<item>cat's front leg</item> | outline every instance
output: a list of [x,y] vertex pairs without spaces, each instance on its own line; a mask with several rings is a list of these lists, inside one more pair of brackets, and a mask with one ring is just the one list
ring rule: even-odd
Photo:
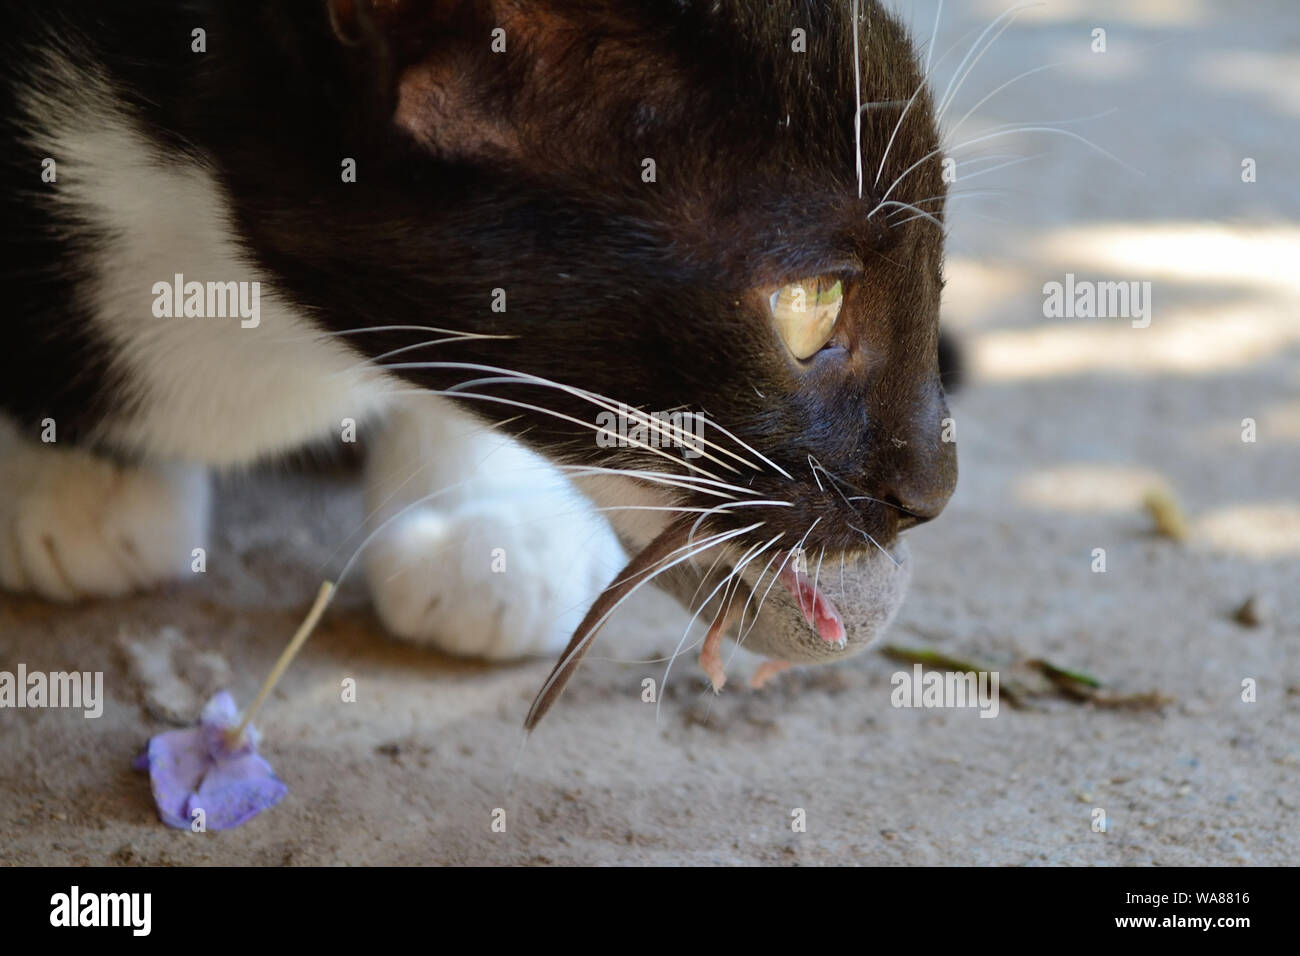
[[76,447],[24,435],[12,421],[0,415],[0,587],[60,601],[117,596],[190,573],[195,549],[205,547],[210,497],[207,471],[190,465],[125,466]]
[[607,523],[553,465],[441,399],[420,397],[396,407],[371,447],[367,463],[366,494],[371,529],[381,528],[365,552],[365,568],[378,614],[393,634],[459,654],[495,659],[554,653],[563,648],[590,604],[623,566],[624,555]]

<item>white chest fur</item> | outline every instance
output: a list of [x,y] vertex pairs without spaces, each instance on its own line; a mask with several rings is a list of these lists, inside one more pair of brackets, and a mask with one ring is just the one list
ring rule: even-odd
[[[89,295],[97,328],[113,345],[113,367],[123,380],[125,393],[102,429],[106,441],[150,455],[229,466],[281,451],[340,428],[343,418],[360,420],[383,407],[391,382],[338,339],[329,337],[277,293],[275,282],[245,256],[231,233],[229,205],[211,172],[191,162],[163,163],[129,118],[90,95],[86,107],[43,102],[41,111],[51,140],[47,147],[58,163],[57,199],[110,238],[91,258]],[[167,316],[158,306],[158,283],[173,283],[177,275],[198,283],[237,283],[245,295],[258,283],[256,324],[229,308],[218,314]]]

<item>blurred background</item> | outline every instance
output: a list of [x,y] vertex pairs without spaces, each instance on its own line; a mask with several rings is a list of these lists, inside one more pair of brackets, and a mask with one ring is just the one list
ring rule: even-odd
[[[1046,64],[1061,64],[1015,80],[978,107],[954,139],[963,142],[1016,125],[1052,126],[1088,139],[1094,146],[1055,132],[1000,136],[970,149],[991,156],[970,170],[1036,156],[964,184],[958,156],[944,316],[968,346],[969,386],[953,399],[962,472],[956,497],[941,521],[916,533],[919,570],[898,639],[963,651],[1049,658],[1134,689],[1158,690],[1177,699],[1161,716],[1072,710],[1027,729],[1019,720],[994,721],[1012,752],[987,747],[982,735],[958,741],[948,755],[1003,780],[999,831],[971,857],[1002,861],[1282,863],[1296,859],[1293,836],[1277,844],[1268,818],[1296,809],[1300,700],[1300,178],[1294,175],[1300,134],[1300,7],[1287,2],[1228,4],[1191,0],[1048,2],[1023,9],[962,83],[946,127],[1002,84]],[[1081,281],[1150,282],[1150,325],[1144,329],[1123,318],[1046,318],[1043,287],[1069,274]],[[991,1],[945,4],[934,49],[941,92],[971,40],[1010,5]],[[1069,798],[1108,809],[1114,827],[1104,840],[1070,841],[1058,824]],[[1178,502],[1186,532],[1181,540],[1161,534],[1143,499],[1154,493]],[[937,3],[897,4],[921,39],[933,28]],[[1257,703],[1241,702],[1241,681],[1258,680]],[[989,800],[999,785],[968,779]],[[1106,571],[1094,571],[1095,549],[1105,549]]]
[[[962,479],[947,513],[913,533],[914,586],[891,638],[897,658],[871,652],[838,667],[788,673],[760,694],[744,690],[745,655],[723,696],[708,694],[689,658],[662,688],[662,717],[641,700],[644,678],[662,679],[663,664],[629,663],[670,654],[687,618],[668,597],[646,594],[612,623],[561,704],[521,753],[519,724],[550,662],[492,668],[398,645],[385,637],[354,580],[264,710],[265,751],[291,791],[285,803],[219,840],[170,831],[157,823],[145,784],[127,765],[149,735],[191,715],[214,684],[249,700],[317,588],[322,560],[356,529],[362,506],[350,476],[281,468],[223,484],[211,567],[203,582],[107,605],[60,608],[0,598],[0,629],[29,662],[105,670],[109,707],[94,727],[58,712],[27,713],[0,761],[0,863],[697,863],[1294,864],[1300,844],[1300,466],[1300,7],[1292,0],[1050,0],[997,21],[1006,28],[955,89],[944,127],[954,145],[1020,125],[1069,131],[1004,135],[957,150],[944,319],[966,348],[967,383],[952,399]],[[940,655],[1025,676],[1038,659],[1097,679],[1100,695],[1042,686],[991,721],[973,711],[892,709],[890,679],[909,656]],[[1043,287],[1070,274],[1079,281],[1151,283],[1150,325],[1138,329],[1126,318],[1045,318]],[[935,90],[941,96],[982,31],[1009,9],[999,0],[947,0],[931,56]],[[893,5],[928,51],[938,3],[902,0]],[[357,678],[358,703],[339,706],[339,680]],[[511,811],[508,835],[488,829],[496,806]],[[806,810],[807,832],[791,831],[793,809]]]

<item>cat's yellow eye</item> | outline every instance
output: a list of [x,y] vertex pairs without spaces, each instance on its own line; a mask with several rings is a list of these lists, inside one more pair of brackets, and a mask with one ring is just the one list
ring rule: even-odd
[[808,359],[826,345],[834,330],[843,302],[842,282],[831,276],[818,276],[786,284],[770,294],[770,307],[777,330],[790,352],[798,359]]

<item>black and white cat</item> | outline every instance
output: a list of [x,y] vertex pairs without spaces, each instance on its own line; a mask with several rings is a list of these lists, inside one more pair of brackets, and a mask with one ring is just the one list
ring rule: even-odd
[[[832,659],[870,641],[896,609],[902,587],[873,588],[900,567],[899,533],[943,509],[957,475],[937,357],[945,189],[931,102],[906,31],[876,3],[823,2],[726,0],[139,0],[126,4],[52,0],[4,4],[0,30],[4,335],[0,378],[0,586],[59,600],[118,595],[184,574],[208,527],[209,470],[235,468],[338,433],[348,419],[370,435],[365,482],[377,534],[364,559],[376,608],[393,633],[465,654],[504,657],[562,648],[590,602],[625,562],[620,544],[648,555],[636,571],[694,568],[686,583],[732,578],[711,600],[762,597],[766,572],[814,625],[801,637],[754,638],[756,648],[787,662]],[[846,568],[876,606],[852,621],[834,600]],[[509,574],[493,573],[495,548],[509,557]]]

